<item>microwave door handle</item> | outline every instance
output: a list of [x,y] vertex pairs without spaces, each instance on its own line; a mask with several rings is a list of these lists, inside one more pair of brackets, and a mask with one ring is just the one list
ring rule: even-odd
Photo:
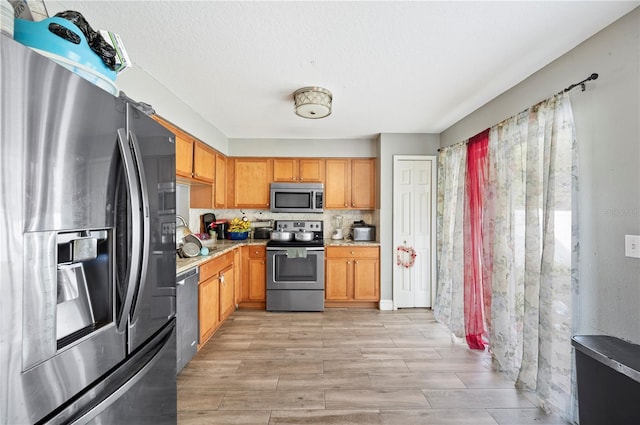
[[[142,239],[141,236],[141,222],[140,217],[141,213],[140,192],[139,183],[136,173],[134,162],[130,148],[127,142],[127,135],[125,129],[117,129],[117,140],[123,163],[126,181],[130,192],[131,212],[132,216],[130,232],[131,232],[131,251],[130,261],[125,278],[126,286],[125,298],[117,319],[117,330],[121,333],[125,331],[136,288],[136,282],[139,276],[141,263],[140,259]],[[124,225],[122,222],[117,224]]]
[[[142,231],[140,276],[136,292],[139,296],[143,292],[147,277],[149,257],[150,235],[150,219],[149,200],[145,174],[138,141],[134,132],[129,132],[129,143],[134,161],[136,166],[139,185],[139,192],[141,196]],[[138,310],[139,306],[142,301],[142,297],[136,296],[136,302],[132,309],[132,313]]]

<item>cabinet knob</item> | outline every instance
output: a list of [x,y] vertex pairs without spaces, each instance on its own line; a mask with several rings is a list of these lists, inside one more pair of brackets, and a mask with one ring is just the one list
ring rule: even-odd
[[347,261],[347,264],[351,264],[351,261]]
[[353,251],[350,252],[352,253],[350,254],[355,255],[355,252]]
[[347,207],[348,207],[348,203],[345,203],[344,206]]

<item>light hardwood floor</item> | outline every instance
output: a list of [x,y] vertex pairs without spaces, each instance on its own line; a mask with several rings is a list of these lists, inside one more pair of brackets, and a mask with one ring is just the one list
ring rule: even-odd
[[222,424],[253,424],[257,425],[302,424],[345,425],[350,424],[419,425],[436,424],[483,425],[568,424],[556,416],[547,416],[529,400],[529,395],[517,391],[511,382],[491,370],[489,354],[470,350],[463,344],[452,343],[447,330],[435,321],[431,310],[413,309],[390,312],[370,309],[328,309],[322,313],[280,313],[251,310],[237,310],[178,376],[178,421],[179,425]]

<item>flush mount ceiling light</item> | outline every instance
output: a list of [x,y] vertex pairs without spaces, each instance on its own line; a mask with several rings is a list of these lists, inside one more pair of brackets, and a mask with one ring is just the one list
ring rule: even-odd
[[295,106],[295,113],[299,116],[305,118],[314,119],[323,118],[331,114],[332,100],[332,95],[329,90],[319,87],[305,87],[295,91],[293,95]]

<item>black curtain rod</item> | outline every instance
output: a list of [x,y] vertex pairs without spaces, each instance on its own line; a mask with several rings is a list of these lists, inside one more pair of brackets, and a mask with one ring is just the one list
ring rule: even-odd
[[562,91],[557,94],[560,94],[565,93],[569,91],[578,86],[581,86],[581,91],[585,91],[586,90],[585,83],[592,80],[595,80],[600,76],[596,73],[592,73],[589,77],[577,83],[573,84],[566,88]]
[[[585,83],[594,80],[598,79],[599,75],[596,73],[592,73],[590,76],[583,80],[577,83],[572,84],[563,90],[559,92],[558,91],[558,95],[565,93],[569,91],[578,86],[581,86],[581,91],[585,91],[586,89]],[[458,142],[467,144],[468,140],[463,142]],[[441,151],[440,147],[437,151],[437,153]]]

